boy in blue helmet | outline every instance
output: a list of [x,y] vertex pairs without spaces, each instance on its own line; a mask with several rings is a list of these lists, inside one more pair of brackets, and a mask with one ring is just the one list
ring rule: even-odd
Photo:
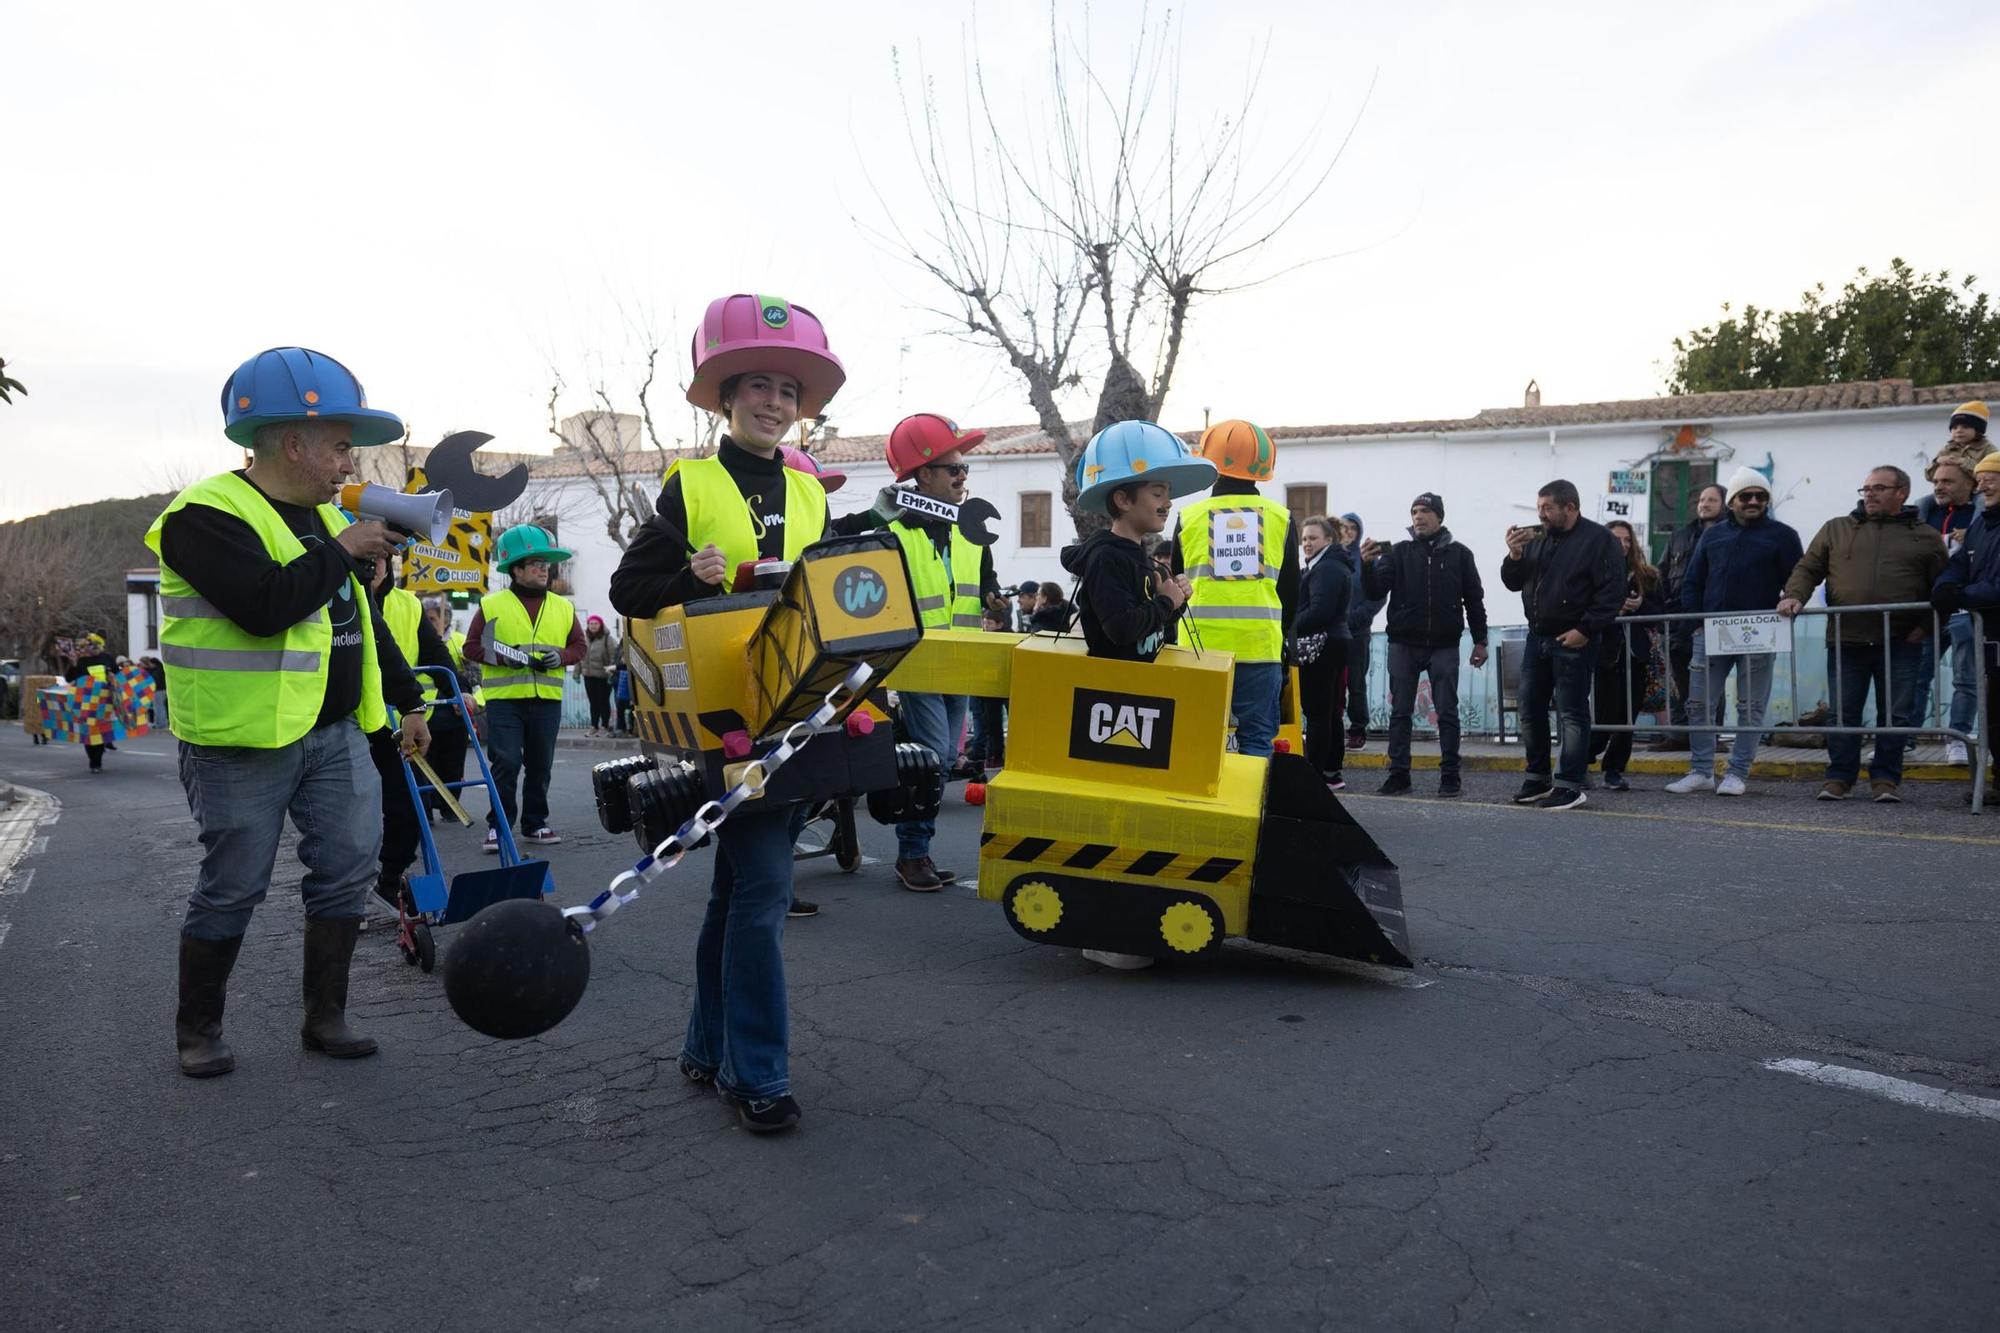
[[1061,566],[1077,578],[1081,626],[1091,656],[1151,663],[1171,635],[1191,592],[1187,577],[1165,575],[1144,548],[1145,539],[1165,530],[1175,498],[1207,488],[1216,476],[1213,464],[1190,453],[1182,441],[1153,422],[1133,421],[1113,424],[1092,439],[1078,460],[1078,510],[1108,515],[1110,526],[1061,551]]

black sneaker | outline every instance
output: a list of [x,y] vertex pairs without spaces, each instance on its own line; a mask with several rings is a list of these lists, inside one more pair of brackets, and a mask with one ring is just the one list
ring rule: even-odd
[[1612,772],[1603,774],[1603,785],[1606,790],[1622,792],[1627,792],[1631,789],[1629,783],[1622,772]]
[[1586,804],[1586,794],[1580,789],[1551,788],[1546,794],[1532,803],[1534,808],[1545,810],[1566,810]]
[[1520,789],[1512,799],[1517,804],[1531,804],[1539,801],[1551,793],[1554,789],[1552,784],[1547,778],[1531,777],[1525,780]]
[[1459,797],[1462,793],[1462,784],[1461,777],[1456,773],[1441,775],[1437,791],[1437,795],[1442,798]]
[[793,918],[805,918],[817,916],[819,910],[818,904],[794,896],[787,911],[787,916]]
[[1392,771],[1378,788],[1378,794],[1388,796],[1408,794],[1412,788],[1410,777],[1406,772]]
[[724,1093],[724,1098],[735,1112],[742,1127],[753,1134],[767,1134],[792,1129],[798,1124],[802,1111],[797,1101],[788,1094],[769,1099],[747,1100]]
[[687,1057],[683,1056],[677,1060],[678,1071],[688,1083],[698,1086],[708,1086],[714,1082],[714,1074],[694,1064]]

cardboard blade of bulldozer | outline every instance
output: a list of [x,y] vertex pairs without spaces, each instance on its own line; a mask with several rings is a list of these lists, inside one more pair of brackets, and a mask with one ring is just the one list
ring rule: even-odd
[[1343,807],[1308,761],[1298,755],[1279,754],[1272,756],[1254,865],[1247,938],[1261,942],[1396,967],[1413,967],[1397,869],[1372,838]]

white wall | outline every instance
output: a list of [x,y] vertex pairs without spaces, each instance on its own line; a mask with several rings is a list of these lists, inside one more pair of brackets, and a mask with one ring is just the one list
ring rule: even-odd
[[[1506,525],[1534,522],[1536,489],[1547,480],[1563,476],[1576,484],[1593,519],[1612,470],[1633,468],[1664,447],[1676,423],[1624,423],[1490,432],[1281,441],[1275,478],[1263,491],[1282,501],[1287,483],[1325,483],[1331,513],[1359,512],[1371,534],[1384,541],[1404,536],[1409,501],[1424,490],[1438,491],[1446,505],[1446,526],[1475,553],[1486,586],[1489,617],[1495,624],[1520,623],[1520,600],[1497,579]],[[1853,508],[1856,488],[1870,468],[1888,462],[1912,473],[1914,497],[1927,493],[1921,467],[1944,443],[1935,406],[1717,420],[1695,456],[1714,456],[1719,481],[1739,467],[1772,465],[1774,515],[1797,529],[1805,543],[1825,520]],[[1073,526],[1060,505],[1060,467],[1054,455],[984,455],[973,452],[970,492],[992,501],[1001,512],[993,563],[1003,585],[1026,580],[1072,582],[1057,563],[1060,547],[1074,540]],[[579,613],[611,616],[607,586],[621,553],[605,534],[586,481],[572,483],[583,488],[562,536],[576,555],[569,572]],[[890,478],[885,462],[840,464],[850,479],[829,501],[835,515],[865,510]],[[1056,498],[1050,547],[1020,547],[1021,493],[1046,490]]]

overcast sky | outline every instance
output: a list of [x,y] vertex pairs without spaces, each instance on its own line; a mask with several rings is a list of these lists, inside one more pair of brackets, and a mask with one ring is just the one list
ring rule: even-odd
[[[224,377],[258,348],[296,342],[339,356],[427,444],[450,428],[485,429],[505,448],[543,449],[550,372],[626,385],[636,323],[672,334],[676,376],[705,302],[733,290],[784,293],[821,315],[851,375],[831,414],[848,434],[884,430],[906,411],[935,410],[987,426],[1033,420],[1024,391],[1001,364],[930,333],[930,281],[872,236],[889,210],[920,222],[891,53],[927,68],[952,106],[973,47],[1011,115],[1044,87],[1047,12],[1040,6],[893,0],[742,5],[576,4],[132,5],[12,4],[1,29],[0,354],[30,395],[0,410],[0,518],[158,488],[232,465],[217,406]],[[1376,84],[1347,152],[1321,196],[1253,267],[1343,256],[1198,308],[1165,422],[1198,426],[1203,409],[1283,425],[1457,416],[1516,402],[1532,376],[1552,403],[1660,393],[1673,335],[1713,320],[1722,301],[1778,303],[1892,257],[2000,281],[2000,8],[1976,3],[1401,4],[1192,0],[1180,18],[1182,114],[1202,120],[1231,108],[1264,49],[1252,123],[1257,155],[1281,154],[1315,123],[1336,138]],[[1096,0],[1087,33],[1096,56],[1116,66],[1141,24],[1137,0]],[[1060,23],[1081,37],[1082,5],[1062,3]]]

